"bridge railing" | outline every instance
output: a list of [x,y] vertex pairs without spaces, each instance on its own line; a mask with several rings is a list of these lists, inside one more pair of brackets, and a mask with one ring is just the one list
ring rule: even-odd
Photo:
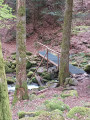
[[38,44],[46,48],[47,61],[47,72],[48,70],[48,60],[49,62],[48,57],[48,52],[51,51],[56,54],[57,54],[58,60],[58,70],[59,68],[59,62],[60,52],[54,50],[43,44],[39,42],[37,42]]

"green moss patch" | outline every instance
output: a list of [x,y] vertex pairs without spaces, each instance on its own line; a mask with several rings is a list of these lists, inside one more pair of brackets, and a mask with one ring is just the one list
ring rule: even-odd
[[87,64],[84,69],[87,73],[90,73],[90,64]]
[[61,111],[59,110],[55,110],[51,112],[45,111],[41,111],[40,113],[40,111],[35,113],[35,115],[34,113],[35,117],[26,117],[19,120],[64,120],[63,116],[61,115]]
[[78,94],[76,90],[66,90],[62,92],[61,97],[63,98],[70,97],[68,96],[76,97],[74,96],[78,97]]
[[27,75],[28,79],[29,77],[30,79],[33,74],[32,70],[31,72],[30,70]]
[[70,110],[69,106],[65,104],[61,101],[59,101],[59,100],[55,98],[56,99],[51,99],[50,101],[48,100],[45,101],[45,105],[47,109],[47,110],[52,111],[57,109],[62,111],[66,110]]
[[90,108],[82,107],[77,107],[77,106],[73,108],[68,112],[67,117],[72,119],[73,117],[73,120],[85,120],[83,119],[88,120],[90,119]]

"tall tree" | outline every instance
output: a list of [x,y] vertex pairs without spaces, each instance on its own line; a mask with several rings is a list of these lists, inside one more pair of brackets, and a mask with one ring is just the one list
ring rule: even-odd
[[64,19],[63,34],[62,42],[61,51],[61,58],[60,62],[59,77],[60,85],[63,85],[65,81],[66,78],[69,77],[69,55],[70,41],[71,28],[72,16],[73,1],[74,0],[66,0],[66,7]]
[[17,27],[16,42],[16,87],[15,91],[14,100],[13,102],[17,102],[15,101],[20,100],[28,99],[28,91],[27,86],[26,71],[26,5],[25,7],[26,1],[24,0],[17,0]]
[[[0,120],[12,120],[12,117],[9,105],[9,101],[8,92],[7,84],[5,71],[5,67],[4,62],[5,64],[2,53],[1,40],[1,35],[0,37]],[[0,1],[0,21],[6,20],[9,19],[10,19],[15,16],[12,15],[12,9],[7,5],[2,3],[5,1],[1,0]]]
[[1,44],[1,40],[0,42],[0,120],[12,120],[11,113],[9,105],[8,91],[6,78],[5,71],[4,61],[3,58]]

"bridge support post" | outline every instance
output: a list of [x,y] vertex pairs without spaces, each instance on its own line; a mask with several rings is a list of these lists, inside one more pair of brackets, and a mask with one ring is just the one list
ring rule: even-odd
[[48,71],[48,48],[47,50],[47,73]]

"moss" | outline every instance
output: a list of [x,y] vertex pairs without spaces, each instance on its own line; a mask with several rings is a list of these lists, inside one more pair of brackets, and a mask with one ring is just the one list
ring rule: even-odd
[[30,94],[29,99],[31,101],[37,98],[38,97],[34,94]]
[[[77,107],[72,108],[67,115],[68,118],[73,118],[75,120],[83,120],[85,117],[85,120],[88,120],[86,119],[90,118],[90,108],[83,107],[79,107],[75,106]],[[78,118],[78,116],[79,116],[79,117]]]
[[[17,88],[15,88],[14,97],[12,104],[15,105],[17,101],[23,99],[21,100],[29,99],[28,93],[27,90],[28,90],[27,87],[27,82],[25,82],[27,81],[23,82],[21,86],[19,85],[14,86]],[[21,93],[23,94],[20,94]]]
[[78,97],[78,94],[76,90],[71,90],[67,91],[63,91],[61,95],[62,99],[63,98],[71,96],[75,96]]
[[[36,77],[32,77],[32,79],[31,79],[33,83],[38,83],[38,80],[37,82]],[[33,74],[32,73],[32,75],[33,75]]]
[[20,119],[21,120],[48,120],[46,119],[51,120],[64,120],[63,116],[61,115],[61,111],[59,110],[55,110],[51,112],[45,111],[40,111],[36,112],[34,117],[28,117],[30,116]]
[[26,112],[22,111],[18,113],[19,118],[21,118],[25,117],[26,114],[28,117],[33,117],[38,116],[43,113],[44,113],[44,111],[40,111],[32,112]]
[[51,74],[46,72],[44,72],[41,74],[44,79],[51,80]]
[[58,109],[62,111],[66,110],[70,110],[69,106],[65,104],[61,101],[59,101],[59,100],[55,98],[56,99],[51,99],[50,101],[46,100],[48,101],[45,101],[46,108],[51,111],[54,110]]
[[32,63],[29,61],[27,61],[26,65],[26,69],[28,69],[32,67]]
[[25,7],[21,6],[18,11],[18,15],[20,16],[24,16],[25,14]]
[[27,51],[26,50],[26,55],[31,56],[33,54],[31,52]]
[[27,86],[27,82],[23,82],[22,87],[23,87],[25,91],[22,98],[23,100],[28,99],[29,99],[28,92],[27,93],[28,89]]
[[1,42],[0,43],[0,120],[12,120],[12,118],[9,104],[8,93],[7,84],[5,72],[5,63],[3,59],[2,51]]
[[17,68],[13,65],[10,67],[13,69]]
[[5,66],[5,72],[8,73],[12,73],[12,69],[10,68],[6,65]]
[[84,70],[88,73],[90,73],[90,64],[89,64],[85,66]]
[[29,77],[30,79],[33,74],[32,70],[31,72],[30,70],[27,75],[28,79]]
[[36,67],[32,67],[32,68],[29,69],[34,72],[36,69]]
[[16,54],[11,56],[13,60],[16,60]]

